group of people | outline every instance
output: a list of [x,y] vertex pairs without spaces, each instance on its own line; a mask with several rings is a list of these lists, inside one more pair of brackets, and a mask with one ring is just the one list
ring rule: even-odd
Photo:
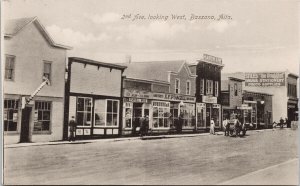
[[280,128],[284,128],[283,127],[285,123],[288,129],[289,128],[291,127],[291,121],[287,118],[285,118],[285,121],[281,116],[279,122],[280,123],[276,123],[274,120],[273,124],[273,128],[275,128],[279,125]]

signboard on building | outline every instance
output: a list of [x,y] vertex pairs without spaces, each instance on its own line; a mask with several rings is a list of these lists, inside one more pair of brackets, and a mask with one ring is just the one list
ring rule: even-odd
[[253,108],[250,106],[247,105],[249,104],[242,104],[241,106],[237,106],[237,109],[246,110],[250,110]]
[[245,73],[245,86],[257,86],[261,87],[272,86],[285,86],[285,73],[283,72],[276,72],[270,73],[272,72],[268,72],[264,73]]
[[[142,91],[134,91],[125,89],[124,92],[124,97],[128,97],[132,100],[141,100],[141,102],[145,102],[143,101],[149,99],[163,100],[174,101],[195,102],[196,100],[196,98],[192,96],[188,96],[175,94],[157,93]],[[131,101],[127,98],[124,99],[127,99],[123,101]],[[143,98],[144,99],[139,99],[139,98]],[[136,102],[140,102],[138,101],[133,101]],[[134,99],[131,98],[136,98]]]
[[222,64],[222,59],[217,57],[206,54],[203,54],[203,60],[209,62],[220,64]]
[[207,103],[217,103],[217,97],[209,96],[202,96],[202,102]]

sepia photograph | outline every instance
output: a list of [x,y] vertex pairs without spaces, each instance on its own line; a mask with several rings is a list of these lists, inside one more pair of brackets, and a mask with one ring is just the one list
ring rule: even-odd
[[299,185],[299,131],[298,127],[299,105],[300,31],[300,0],[1,0],[1,70],[2,100],[1,104],[2,140],[2,185]]

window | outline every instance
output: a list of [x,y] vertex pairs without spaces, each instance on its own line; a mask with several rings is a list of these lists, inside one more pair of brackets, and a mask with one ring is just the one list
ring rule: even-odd
[[288,84],[288,96],[290,96],[297,97],[297,94],[296,85]]
[[50,131],[51,112],[51,102],[41,101],[36,101],[35,104],[35,108],[34,125],[34,131],[39,131],[41,132],[46,131]]
[[196,120],[195,115],[195,108],[194,106],[196,105],[188,103],[184,103],[184,104],[181,109],[181,111],[183,114],[183,127],[194,127],[195,125]]
[[[119,108],[119,102],[120,101],[116,100],[96,99],[94,105],[94,126],[99,127],[105,127],[118,126],[119,124],[119,116],[118,112]],[[90,109],[86,110],[87,116],[91,114]],[[88,123],[89,125],[85,125],[87,126],[89,126],[91,125]],[[92,98],[88,98],[86,99],[90,99]],[[88,108],[90,107],[89,105]],[[131,126],[131,121],[130,124]]]
[[189,95],[190,95],[190,87],[191,89],[190,85],[190,81],[187,81],[186,84],[186,94]]
[[51,62],[48,62],[44,61],[44,64],[43,77],[46,77],[51,83]]
[[219,88],[218,90],[219,86],[218,83],[220,82],[215,81],[215,96],[218,97],[218,96],[219,91],[218,93]]
[[170,113],[170,103],[168,102],[160,102],[156,101],[152,103],[153,107],[153,127],[156,128],[169,128],[170,123],[169,119]]
[[92,102],[92,98],[77,97],[77,112],[76,116],[77,122],[77,126],[91,126],[91,116]]
[[200,94],[203,95],[204,93],[204,79],[200,79]]
[[4,102],[4,117],[3,115],[4,123],[4,131],[17,131],[18,113],[18,105],[19,101],[14,99],[5,99]]
[[5,68],[5,79],[8,80],[14,80],[14,72],[15,60],[15,56],[6,55]]
[[179,79],[175,79],[175,93],[178,94],[180,93],[180,80]]
[[123,122],[124,122],[125,129],[126,128],[132,128],[132,112],[133,114],[132,110],[133,104],[129,102],[125,102],[124,104],[125,112],[125,117]]
[[107,100],[107,109],[106,126],[118,126],[118,113],[119,101],[115,100]]
[[213,93],[213,80],[206,80],[206,94],[208,95],[212,95]]
[[235,82],[234,87],[234,95],[237,96],[238,96],[237,84]]

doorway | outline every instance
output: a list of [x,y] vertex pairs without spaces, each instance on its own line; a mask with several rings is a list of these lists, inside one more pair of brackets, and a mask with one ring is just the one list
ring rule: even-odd
[[29,134],[30,132],[29,128],[30,130],[29,124],[30,126],[30,120],[32,109],[32,107],[25,107],[22,111],[21,125],[20,142],[20,143],[29,142],[30,142]]

